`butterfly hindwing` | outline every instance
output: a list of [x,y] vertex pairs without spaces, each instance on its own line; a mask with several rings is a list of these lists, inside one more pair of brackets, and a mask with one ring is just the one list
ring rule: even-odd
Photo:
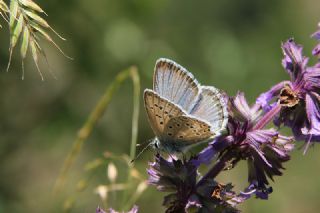
[[163,135],[164,129],[164,128],[167,124],[171,118],[176,117],[182,115],[186,114],[185,113],[181,108],[174,104],[164,98],[160,97],[157,93],[151,90],[147,89],[144,92],[144,96],[145,106],[150,124],[156,136],[160,137]]
[[164,131],[166,134],[164,138],[162,138],[166,141],[171,141],[175,143],[180,143],[182,147],[183,146],[194,144],[196,143],[205,141],[214,136],[215,134],[211,131],[210,126],[207,122],[199,120],[197,118],[184,115],[179,116],[171,118],[165,127]]
[[196,117],[206,121],[211,124],[211,130],[214,132],[221,132],[226,126],[228,118],[227,105],[226,101],[224,99],[218,89],[215,88],[210,86],[201,86],[201,92],[199,98],[196,103],[194,107],[191,111],[190,114]]
[[198,97],[199,93],[199,84],[192,74],[184,68],[175,62],[168,59],[160,59],[156,61],[155,69],[153,87],[155,92],[156,92],[161,96],[176,104],[186,111],[189,112],[193,107]]

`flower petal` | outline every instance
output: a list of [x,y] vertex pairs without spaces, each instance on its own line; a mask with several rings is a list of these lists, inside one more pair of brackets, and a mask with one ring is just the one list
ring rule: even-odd
[[271,101],[275,98],[279,96],[280,92],[284,87],[286,85],[291,85],[291,82],[289,81],[282,81],[274,86],[268,91],[264,93],[263,93],[257,98],[256,103],[257,104],[259,104],[264,110],[265,111],[269,111],[272,107]]
[[[315,40],[320,40],[320,29],[319,30],[312,34],[311,37],[317,39]],[[320,27],[320,23],[318,24],[319,26]]]
[[318,94],[314,93],[312,93],[313,97],[310,96],[312,95],[306,94],[306,110],[309,123],[309,128],[306,128],[302,129],[303,134],[308,135],[316,136],[320,136],[320,110],[319,105],[320,97]]
[[295,43],[293,39],[289,39],[289,40],[282,44],[282,48],[284,56],[282,63],[283,67],[287,70],[290,75],[291,79],[293,81],[299,77],[299,75],[306,65],[308,59],[302,55],[302,46]]
[[315,46],[316,47],[312,50],[312,54],[315,56],[316,56],[320,55],[320,42],[319,44]]
[[260,107],[254,106],[255,107],[250,107],[245,97],[243,92],[238,92],[236,96],[230,100],[230,104],[231,110],[230,108],[230,113],[232,113],[232,117],[236,118],[242,121],[253,121],[258,117],[260,116],[261,112],[260,110],[259,112]]

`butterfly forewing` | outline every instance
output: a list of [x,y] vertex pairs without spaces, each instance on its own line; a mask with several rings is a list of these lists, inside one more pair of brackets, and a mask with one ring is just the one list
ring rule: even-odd
[[187,115],[183,115],[181,116],[175,117],[171,119],[170,120],[166,125],[164,130],[165,134],[163,139],[166,141],[178,142],[181,143],[181,146],[191,145],[196,143],[205,141],[211,138],[215,135],[210,129],[210,124],[209,124],[194,117],[186,116]]
[[191,111],[191,115],[206,121],[211,124],[211,131],[218,133],[223,130],[226,126],[228,118],[227,108],[227,104],[226,104],[222,95],[216,88],[209,86],[201,86],[201,92],[199,98],[196,103],[194,107]]
[[156,136],[161,137],[164,133],[164,129],[170,119],[181,115],[185,115],[185,113],[180,107],[161,97],[155,92],[151,90],[147,89],[144,92],[144,96],[145,106],[150,124]]
[[159,59],[156,63],[154,77],[153,87],[155,92],[157,92],[160,96],[165,98],[179,106],[187,112],[188,112],[192,109],[199,94],[199,86],[198,82],[194,79],[193,75],[184,68],[176,63],[168,59]]

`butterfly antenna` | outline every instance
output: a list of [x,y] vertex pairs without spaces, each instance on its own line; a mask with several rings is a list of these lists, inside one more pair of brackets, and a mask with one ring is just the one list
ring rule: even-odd
[[150,147],[153,143],[152,141],[148,143],[147,146],[144,147],[133,160],[130,161],[130,163],[132,163],[139,158],[144,151]]

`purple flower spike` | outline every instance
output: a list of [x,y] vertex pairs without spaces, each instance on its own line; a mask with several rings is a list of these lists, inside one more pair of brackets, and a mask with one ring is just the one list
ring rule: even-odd
[[[280,170],[283,169],[282,163],[289,160],[289,153],[293,148],[293,138],[280,135],[276,130],[272,129],[265,130],[263,129],[256,129],[255,121],[259,116],[259,110],[255,109],[254,107],[250,108],[241,92],[236,97],[230,100],[233,109],[229,124],[229,130],[233,140],[233,145],[227,149],[231,150],[234,154],[235,163],[239,160],[243,159],[248,161],[249,173],[248,181],[257,185],[258,189],[265,189],[268,184],[267,176],[271,179],[276,175],[282,175]],[[268,118],[268,115],[263,116]]]
[[312,141],[319,141],[320,137],[320,132],[318,127],[319,121],[319,110],[318,106],[320,102],[319,96],[320,86],[320,69],[317,65],[313,67],[309,67],[303,66],[298,71],[296,78],[292,78],[291,85],[286,86],[280,93],[280,102],[283,106],[283,108],[279,118],[275,121],[280,124],[283,123],[288,126],[292,128],[293,132],[297,139],[303,139],[309,142]]
[[159,155],[156,155],[155,162],[151,163],[148,170],[149,178],[149,184],[156,186],[158,190],[162,191],[171,192],[164,197],[163,205],[167,208],[166,212],[199,212],[201,209],[201,212],[236,212],[238,211],[226,202],[235,193],[231,191],[232,188],[230,184],[224,185],[220,184],[213,180],[208,180],[203,184],[197,186],[197,181],[198,175],[197,168],[193,163],[194,158],[188,161],[184,160],[178,160],[172,159],[166,160]]
[[[274,120],[275,124],[279,126],[282,124],[291,128],[296,139],[297,140],[304,140],[308,143],[313,142],[320,141],[320,130],[319,126],[320,122],[319,109],[320,100],[319,96],[320,88],[320,65],[318,64],[312,67],[307,67],[308,58],[304,57],[302,54],[302,47],[294,42],[292,38],[282,45],[283,52],[284,54],[283,65],[290,75],[291,81],[289,82],[282,82],[273,87],[267,92],[262,94],[257,100],[257,104],[261,105],[265,111],[267,111],[278,103],[282,106],[280,113]],[[319,31],[312,36],[319,39]]]

